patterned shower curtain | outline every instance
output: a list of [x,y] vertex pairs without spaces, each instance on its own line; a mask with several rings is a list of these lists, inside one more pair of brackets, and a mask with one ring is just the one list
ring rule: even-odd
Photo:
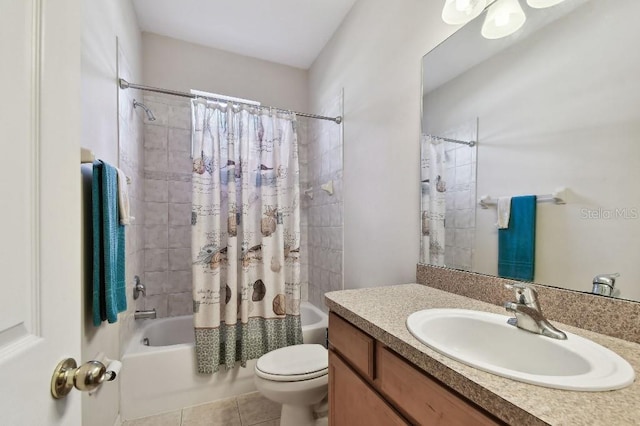
[[422,263],[440,266],[445,266],[445,220],[447,184],[445,178],[445,163],[444,140],[427,135],[422,135],[421,142],[422,159],[421,168],[421,188],[422,194],[421,217],[422,237],[420,258]]
[[246,361],[283,346],[303,343],[299,311],[300,297],[300,267],[299,260],[300,232],[298,152],[295,115],[267,109],[239,107],[196,99],[192,102],[193,126],[193,180],[192,241],[194,318],[198,373],[215,373],[223,363],[229,369],[238,361],[245,367]]

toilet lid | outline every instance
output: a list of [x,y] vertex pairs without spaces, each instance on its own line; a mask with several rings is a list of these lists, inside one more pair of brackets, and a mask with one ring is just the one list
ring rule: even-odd
[[257,361],[255,371],[258,376],[268,380],[279,381],[299,381],[312,379],[327,374],[328,370],[328,352],[322,345],[316,344],[301,344],[281,348],[270,352],[260,357]]

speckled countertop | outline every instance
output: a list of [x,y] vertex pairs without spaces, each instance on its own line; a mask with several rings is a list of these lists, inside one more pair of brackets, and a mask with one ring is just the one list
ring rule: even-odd
[[[638,380],[632,385],[622,390],[606,392],[581,392],[558,390],[523,383],[500,377],[465,365],[430,349],[412,336],[405,326],[406,318],[415,311],[430,308],[459,308],[506,314],[501,307],[418,284],[406,284],[394,286],[342,291],[326,293],[325,301],[330,310],[341,316],[413,363],[419,368],[431,375],[504,421],[513,425],[602,425],[611,426],[640,424],[640,384]],[[554,322],[561,329],[590,339],[616,352],[630,363],[636,372],[640,372],[640,345],[630,342]]]

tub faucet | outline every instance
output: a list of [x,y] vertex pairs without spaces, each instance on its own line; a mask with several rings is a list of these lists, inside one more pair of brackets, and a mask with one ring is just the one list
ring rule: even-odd
[[149,310],[147,310],[135,311],[134,315],[134,319],[156,319],[156,311],[154,307],[153,309]]
[[563,340],[567,339],[566,334],[553,326],[543,315],[540,308],[537,296],[537,292],[530,286],[523,284],[505,285],[506,288],[515,289],[516,302],[506,302],[504,306],[506,310],[515,314],[515,318],[509,318],[508,323],[524,330],[549,337]]
[[146,295],[146,289],[145,285],[141,282],[140,277],[136,275],[134,278],[133,297],[136,301],[139,297],[141,293],[144,298]]

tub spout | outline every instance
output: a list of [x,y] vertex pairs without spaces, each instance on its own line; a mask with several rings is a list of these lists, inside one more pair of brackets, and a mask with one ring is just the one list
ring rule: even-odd
[[139,319],[156,319],[156,312],[155,308],[150,310],[135,311],[134,315],[134,319],[138,320]]

